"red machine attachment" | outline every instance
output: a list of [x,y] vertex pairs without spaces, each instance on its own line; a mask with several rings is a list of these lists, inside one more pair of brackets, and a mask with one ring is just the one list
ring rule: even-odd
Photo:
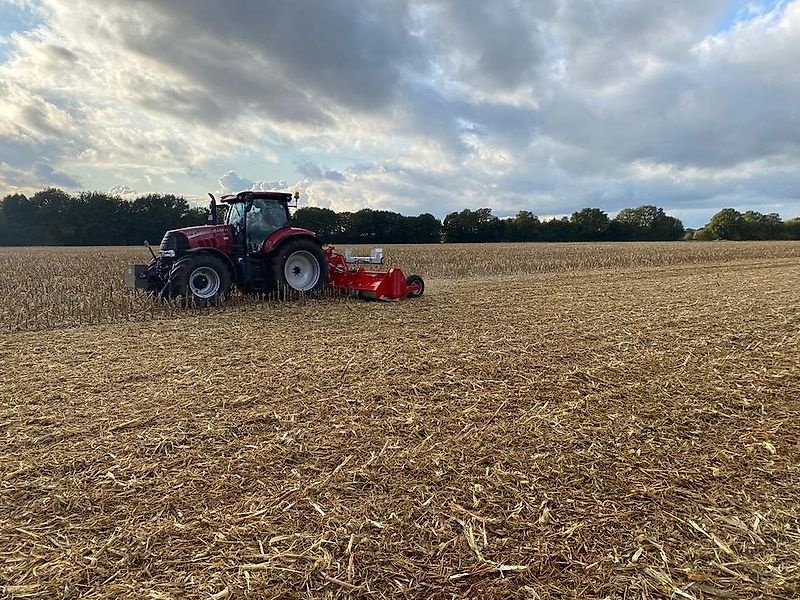
[[347,252],[343,255],[335,251],[334,246],[326,246],[324,250],[329,264],[329,276],[328,283],[329,287],[356,293],[365,298],[387,301],[397,301],[403,298],[415,298],[421,296],[424,291],[424,282],[421,276],[411,275],[406,278],[401,268],[392,268],[385,272],[377,271],[368,271],[358,265],[365,264],[383,264],[383,249],[374,249],[368,257],[359,257]]

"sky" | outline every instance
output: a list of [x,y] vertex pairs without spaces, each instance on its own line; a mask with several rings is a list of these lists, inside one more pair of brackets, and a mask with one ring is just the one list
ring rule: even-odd
[[441,216],[458,209],[488,207],[501,218],[526,209],[546,218],[592,206],[613,214],[622,208],[654,203],[692,227],[702,226],[721,207],[779,213],[785,219],[800,215],[800,0],[750,2],[741,0],[492,0],[161,0],[0,0],[0,194],[49,188],[112,191],[127,197],[157,191],[204,200],[206,192],[235,192],[244,189],[290,189],[302,192],[301,204],[344,210],[367,208]]

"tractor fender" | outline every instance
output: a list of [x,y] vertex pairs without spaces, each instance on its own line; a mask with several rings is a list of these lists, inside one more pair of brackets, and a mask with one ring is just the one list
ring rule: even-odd
[[237,278],[235,266],[230,256],[215,248],[205,247],[190,249],[186,255],[210,254],[221,258],[228,268],[232,279],[236,280]]
[[322,247],[322,243],[316,234],[312,231],[304,228],[286,227],[276,231],[265,240],[262,247],[262,254],[271,254],[288,241],[303,238],[309,239]]

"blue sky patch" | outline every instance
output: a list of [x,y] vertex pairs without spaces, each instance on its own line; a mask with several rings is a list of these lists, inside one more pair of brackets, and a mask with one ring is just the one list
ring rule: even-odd
[[763,14],[772,10],[778,6],[786,3],[781,0],[731,0],[722,18],[717,25],[715,33],[720,33],[732,29],[736,24],[750,20],[756,16]]
[[5,0],[0,0],[0,62],[5,61],[10,53],[12,48],[10,37],[11,33],[23,33],[35,28],[41,23],[41,19],[29,5],[23,5]]

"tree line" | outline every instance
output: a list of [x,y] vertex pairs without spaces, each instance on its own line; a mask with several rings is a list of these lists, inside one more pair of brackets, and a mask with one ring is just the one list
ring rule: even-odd
[[[704,228],[697,230],[685,229],[680,220],[667,214],[658,206],[645,205],[621,210],[614,218],[598,208],[586,208],[567,217],[545,220],[528,211],[521,211],[511,218],[498,218],[488,207],[449,213],[442,221],[427,213],[416,216],[405,216],[391,211],[364,209],[353,212],[335,212],[327,208],[305,207],[295,210],[292,224],[316,231],[324,241],[334,243],[535,242],[598,241],[668,241],[684,239],[726,239],[735,240],[800,239],[800,219],[782,221],[776,213],[764,215],[754,211],[741,212],[728,208],[719,211]],[[51,187],[28,197],[21,194],[8,195],[0,201],[0,245],[137,245],[146,240],[157,245],[166,230],[208,223],[208,209],[192,207],[186,199],[175,195],[148,194],[130,200],[99,192],[85,192],[73,195]]]
[[0,245],[140,245],[145,239],[158,245],[166,230],[206,223],[208,210],[191,207],[186,199],[172,195],[150,194],[129,200],[99,192],[84,192],[77,195],[71,195],[61,190],[52,188],[41,191],[28,198],[21,194],[7,195],[0,203]]
[[725,208],[714,215],[706,226],[692,233],[692,238],[700,240],[715,240],[719,239],[730,240],[800,240],[800,218],[783,221],[777,213],[764,214],[754,211],[747,211],[743,213],[731,208]]

